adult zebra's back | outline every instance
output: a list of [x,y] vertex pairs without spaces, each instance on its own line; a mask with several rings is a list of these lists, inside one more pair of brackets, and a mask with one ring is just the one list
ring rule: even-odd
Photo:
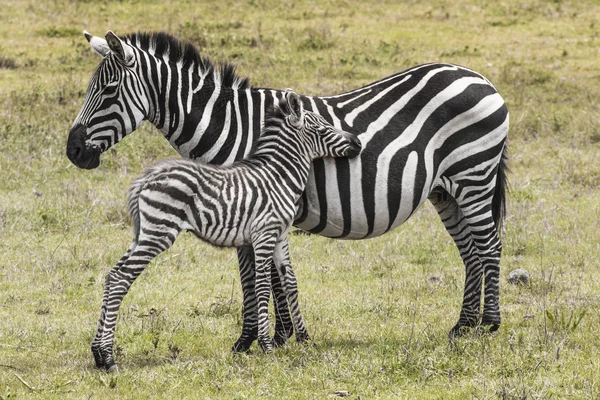
[[[496,330],[500,322],[498,295],[500,244],[497,233],[503,215],[506,180],[506,143],[509,121],[507,106],[490,82],[479,74],[461,66],[434,63],[418,66],[344,94],[326,97],[300,97],[306,109],[316,111],[336,127],[359,135],[364,148],[361,156],[351,160],[322,159],[314,163],[307,187],[300,203],[295,225],[303,229],[326,236],[347,239],[359,239],[381,235],[402,224],[427,199],[431,200],[458,248],[466,268],[464,299],[459,319],[451,334],[458,334],[462,326],[471,326],[480,322]],[[132,34],[121,40],[109,31],[105,40],[86,34],[88,41],[104,58],[92,77],[84,105],[69,134],[66,153],[74,164],[82,168],[98,167],[100,154],[148,119],[159,129],[182,156],[227,165],[249,153],[264,120],[265,109],[282,99],[283,91],[250,87],[247,80],[237,76],[233,67],[227,64],[218,69],[192,46],[164,33]],[[252,303],[253,294],[248,284],[253,278],[247,265],[253,261],[251,255],[238,251],[246,305]],[[252,307],[244,308],[243,349],[251,338],[256,325]],[[479,322],[481,288],[484,279],[485,295],[483,313]]]

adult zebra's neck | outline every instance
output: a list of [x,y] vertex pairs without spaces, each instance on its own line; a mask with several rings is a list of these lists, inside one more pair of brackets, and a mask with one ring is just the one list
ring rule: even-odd
[[187,158],[196,159],[213,164],[228,165],[247,156],[258,139],[264,119],[265,109],[282,97],[282,92],[265,89],[243,88],[223,85],[218,72],[209,71],[207,75],[201,75],[191,69],[183,70],[179,64],[170,63],[157,59],[155,70],[151,75],[153,80],[149,87],[149,98],[153,104],[154,114],[150,120],[163,134],[179,154]]

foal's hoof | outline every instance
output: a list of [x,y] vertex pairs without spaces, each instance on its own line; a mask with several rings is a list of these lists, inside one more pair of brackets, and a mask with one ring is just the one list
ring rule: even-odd
[[104,358],[101,353],[100,350],[92,348],[92,352],[94,359],[96,367],[96,368],[100,369],[104,369],[105,367],[105,362]]
[[296,341],[299,343],[307,343],[311,341],[311,339],[308,333],[304,332],[305,333],[297,333],[296,336]]
[[305,346],[313,349],[317,349],[317,347],[316,342],[315,344],[307,333],[306,335],[298,337],[298,335],[296,338],[297,342]]
[[271,339],[268,338],[263,340],[259,339],[259,345],[264,352],[267,353],[272,353],[273,351],[273,343]]
[[283,335],[276,332],[272,340],[273,346],[274,347],[276,348],[284,346],[288,341],[289,336],[286,334]]
[[448,336],[450,340],[457,339],[463,337],[472,331],[476,324],[456,324],[450,331],[448,335]]
[[104,367],[107,373],[113,374],[117,374],[119,373],[119,369],[115,362],[114,361],[110,361],[112,362],[107,363]]

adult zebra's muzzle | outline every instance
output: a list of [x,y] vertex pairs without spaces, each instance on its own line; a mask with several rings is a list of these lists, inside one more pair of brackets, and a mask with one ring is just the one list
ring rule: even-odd
[[97,148],[92,147],[86,143],[86,127],[80,124],[77,124],[71,128],[68,138],[66,154],[70,161],[79,168],[88,169],[93,169],[99,166],[101,151]]

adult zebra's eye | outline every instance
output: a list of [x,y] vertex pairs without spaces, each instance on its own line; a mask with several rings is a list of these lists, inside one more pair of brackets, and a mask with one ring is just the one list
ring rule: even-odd
[[104,93],[110,95],[116,93],[118,86],[118,82],[112,82],[105,86],[105,87],[103,91]]

